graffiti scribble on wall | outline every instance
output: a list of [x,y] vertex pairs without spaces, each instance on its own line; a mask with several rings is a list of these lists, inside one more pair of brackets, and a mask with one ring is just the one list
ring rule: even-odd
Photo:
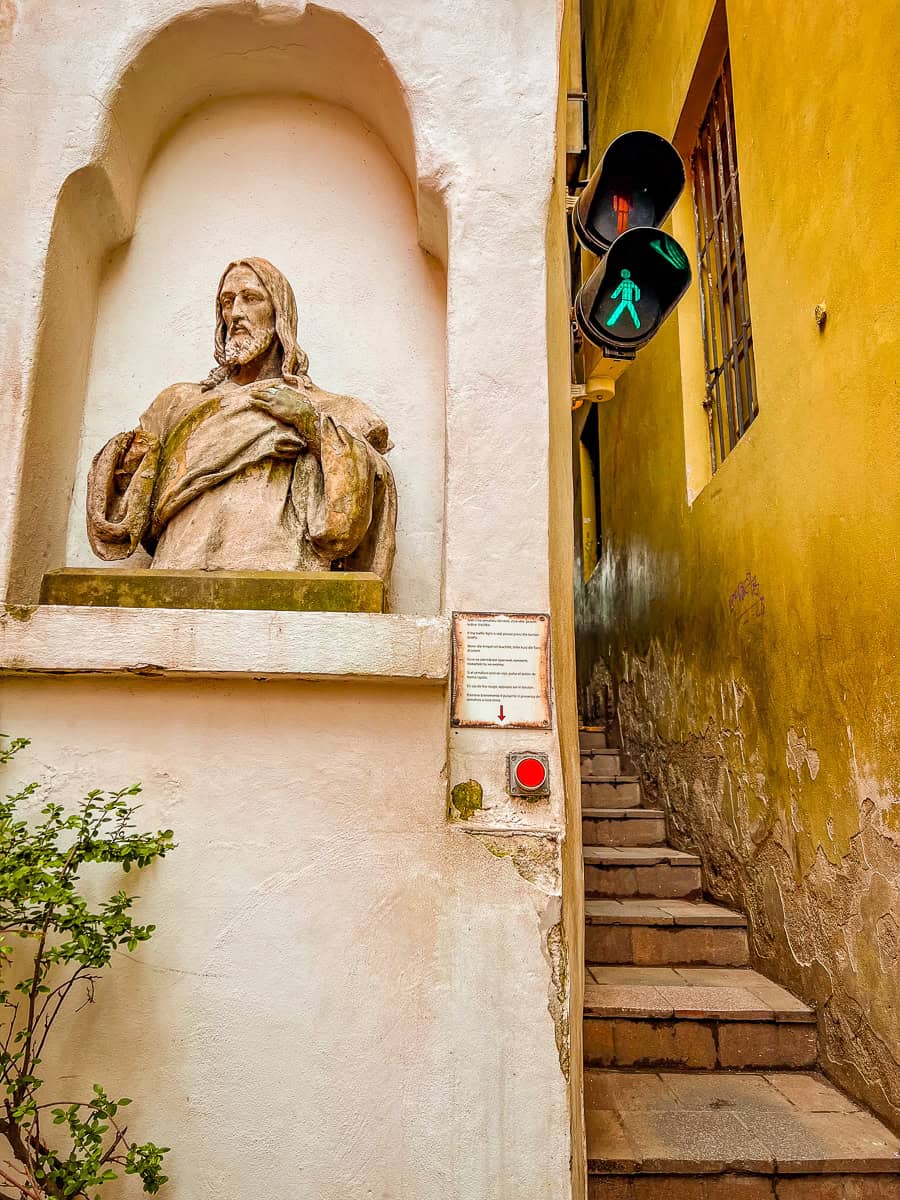
[[765,613],[765,598],[761,591],[758,579],[748,570],[745,576],[731,594],[728,601],[729,611],[736,619],[739,625],[762,618]]

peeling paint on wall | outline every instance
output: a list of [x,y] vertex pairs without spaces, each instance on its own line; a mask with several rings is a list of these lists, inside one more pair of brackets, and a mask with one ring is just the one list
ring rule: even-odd
[[815,780],[818,774],[820,765],[820,758],[818,752],[807,745],[807,738],[805,734],[798,734],[792,727],[787,730],[787,744],[786,761],[788,769],[796,773],[799,782],[802,778],[803,765],[807,767],[811,780]]
[[551,978],[549,991],[548,1008],[554,1022],[557,1050],[559,1055],[560,1067],[566,1079],[569,1078],[570,1064],[568,954],[564,928],[561,921],[557,921],[548,931],[545,942],[547,955],[551,966]]
[[496,833],[484,834],[472,831],[495,857],[509,859],[521,877],[549,895],[558,896],[561,890],[560,852],[556,836]]
[[508,860],[522,878],[545,895],[548,899],[539,909],[541,948],[549,967],[548,1010],[554,1024],[555,1039],[561,1071],[568,1081],[570,1070],[570,1018],[568,949],[562,917],[561,876],[561,846],[556,836],[496,832],[488,834],[473,828],[463,831],[478,840],[496,858]]

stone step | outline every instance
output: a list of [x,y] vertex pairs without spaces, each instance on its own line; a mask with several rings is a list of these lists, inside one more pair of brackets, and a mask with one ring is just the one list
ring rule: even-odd
[[638,966],[589,966],[584,1001],[584,1061],[591,1066],[626,1068],[632,1067],[685,1070],[744,1069],[805,1069],[816,1064],[816,1023],[814,1011],[787,991],[750,969],[672,968],[674,980],[662,981],[657,973],[665,968],[645,968]]
[[634,808],[582,809],[583,845],[634,846],[654,846],[664,843],[666,834],[664,811],[658,809],[638,807]]
[[858,1107],[816,1072],[708,1073],[589,1071],[585,1073],[585,1112],[590,1200],[896,1200],[900,1193],[900,1141],[876,1119]]
[[701,892],[700,860],[697,856],[666,847],[634,847],[586,846],[584,850],[584,871],[585,893],[588,898],[669,898],[699,899]]
[[715,904],[678,900],[601,899],[585,901],[585,958],[588,963],[660,966],[677,964],[740,967],[748,962],[747,922],[743,915]]
[[580,751],[581,778],[604,777],[626,773],[622,771],[622,763],[623,757],[620,751],[614,749],[594,750],[584,750]]
[[579,741],[581,749],[603,749],[608,747],[606,727],[593,726],[583,726],[579,728]]
[[606,777],[596,777],[586,778],[582,776],[581,790],[582,806],[587,807],[635,807],[641,805],[641,791],[638,776],[613,775]]

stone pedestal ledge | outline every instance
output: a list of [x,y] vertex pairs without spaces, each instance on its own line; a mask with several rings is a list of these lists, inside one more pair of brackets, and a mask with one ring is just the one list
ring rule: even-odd
[[442,684],[448,679],[450,662],[449,618],[373,613],[190,610],[90,607],[54,605],[29,608],[8,607],[0,613],[0,673],[79,674],[374,680],[393,680]]
[[57,569],[44,575],[40,598],[41,605],[222,610],[356,612],[381,613],[384,608],[384,582],[377,576],[369,572],[226,570],[219,571],[90,567]]

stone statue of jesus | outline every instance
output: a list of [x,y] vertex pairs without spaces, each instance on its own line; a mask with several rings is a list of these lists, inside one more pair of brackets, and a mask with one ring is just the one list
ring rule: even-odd
[[266,259],[246,258],[228,264],[216,295],[215,368],[202,383],[179,383],[164,390],[141,417],[137,428],[113,437],[93,460],[87,490],[87,526],[92,549],[103,560],[124,559],[142,544],[152,556],[151,567],[210,570],[327,571],[337,569],[374,572],[388,587],[395,546],[396,490],[385,456],[391,445],[385,423],[360,400],[324,391],[309,380],[307,356],[297,343],[297,306],[288,280]]

